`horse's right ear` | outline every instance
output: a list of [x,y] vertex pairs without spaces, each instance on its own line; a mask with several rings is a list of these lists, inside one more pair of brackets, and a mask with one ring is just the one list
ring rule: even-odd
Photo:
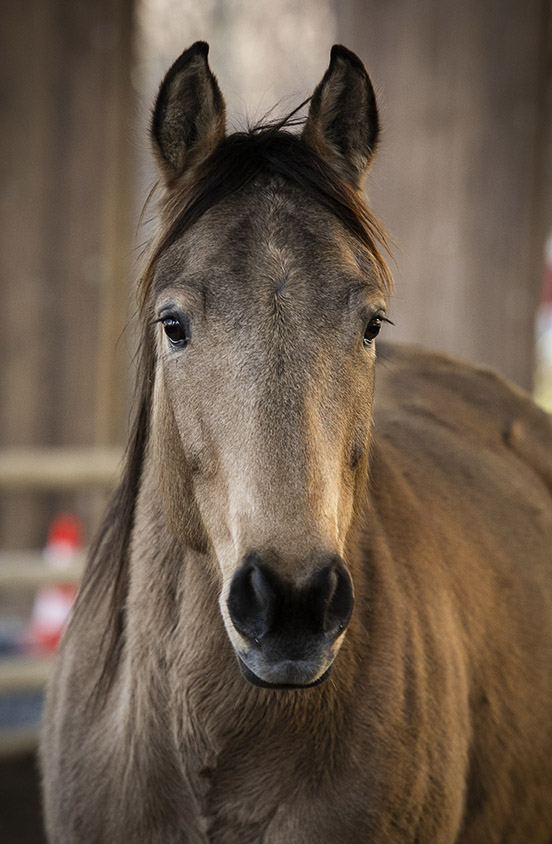
[[209,46],[206,42],[196,42],[179,57],[169,70],[163,81],[155,104],[151,128],[151,137],[160,168],[167,184],[179,177],[188,166],[209,154],[225,135],[225,103],[216,79],[209,67],[207,59]]

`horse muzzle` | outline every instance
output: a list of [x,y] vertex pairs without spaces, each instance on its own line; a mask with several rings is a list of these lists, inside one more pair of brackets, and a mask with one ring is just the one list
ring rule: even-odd
[[251,553],[246,556],[232,579],[227,600],[228,616],[240,639],[240,647],[230,632],[237,653],[242,674],[250,683],[267,688],[308,688],[322,683],[329,675],[343,635],[351,617],[354,599],[351,578],[341,557],[325,555],[311,576],[298,585],[281,577],[274,567],[265,564],[259,554]]
[[[277,690],[282,689],[303,689],[310,688],[320,685],[330,676],[333,666],[333,662],[321,674],[319,668],[311,663],[295,660],[288,660],[268,666],[264,665],[262,668],[264,675],[274,678],[270,681],[263,679],[250,669],[242,656],[238,655],[238,659],[241,672],[245,679],[252,684],[259,687]],[[321,675],[313,680],[309,678],[317,673]]]

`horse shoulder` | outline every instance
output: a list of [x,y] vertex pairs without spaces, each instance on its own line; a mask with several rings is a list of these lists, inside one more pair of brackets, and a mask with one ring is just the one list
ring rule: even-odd
[[489,841],[502,840],[500,830],[532,828],[534,841],[546,841],[543,832],[552,819],[536,818],[528,802],[523,817],[516,818],[504,808],[515,805],[520,780],[541,799],[552,776],[552,736],[542,734],[552,696],[552,681],[549,668],[552,660],[552,424],[549,416],[534,405],[530,398],[489,371],[417,349],[384,347],[378,375],[371,485],[373,506],[377,512],[400,583],[410,596],[412,613],[426,632],[425,651],[417,670],[432,674],[429,708],[441,706],[441,729],[455,736],[454,707],[464,714],[467,808],[463,840],[469,840],[471,822],[487,832]]

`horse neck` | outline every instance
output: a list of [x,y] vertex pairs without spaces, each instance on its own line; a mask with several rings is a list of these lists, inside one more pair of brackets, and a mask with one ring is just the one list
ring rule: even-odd
[[[167,523],[152,461],[146,456],[136,506],[130,553],[130,572],[127,614],[127,641],[130,660],[136,657],[147,662],[159,662],[165,665],[173,658],[179,642],[190,652],[200,651],[198,629],[215,631],[219,627],[216,585],[211,573],[213,569],[209,554],[198,554],[178,541]],[[195,629],[199,612],[208,602],[215,600],[210,613],[201,617],[201,627]]]

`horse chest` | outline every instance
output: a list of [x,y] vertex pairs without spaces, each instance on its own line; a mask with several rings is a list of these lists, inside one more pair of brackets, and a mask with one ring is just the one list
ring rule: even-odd
[[323,724],[316,735],[303,723],[304,733],[302,737],[290,730],[289,719],[271,717],[269,713],[249,712],[246,722],[234,720],[230,711],[225,722],[217,717],[217,724],[225,723],[226,733],[209,731],[210,721],[203,706],[190,718],[182,750],[182,761],[195,812],[192,825],[189,817],[183,820],[183,844],[290,844],[356,844],[360,840],[378,844],[451,843],[459,819],[442,793],[441,808],[427,823],[420,816],[420,805],[428,797],[426,777],[413,769],[403,790],[397,788],[398,774],[394,767],[387,764],[371,740],[358,740],[354,747],[342,740],[329,741],[332,731],[330,723]]
[[[213,742],[199,750],[197,736],[191,734],[184,750],[183,763],[196,811],[192,834],[188,817],[182,844],[237,844],[287,844],[291,841],[297,844],[357,844],[359,831],[367,831],[366,820],[361,819],[357,809],[369,810],[371,801],[368,793],[344,815],[341,810],[343,798],[338,796],[342,783],[332,782],[326,769],[320,782],[318,774],[324,770],[324,761],[315,751],[309,737],[291,740],[283,724],[279,733],[267,727],[266,734],[258,725],[249,732],[237,732],[217,745]],[[373,837],[374,841],[389,843],[390,839]]]
[[289,768],[289,761],[282,757],[282,763],[271,761],[270,747],[263,752],[262,742],[251,739],[251,744],[241,736],[237,738],[228,738],[217,746],[199,748],[196,740],[188,742],[184,748],[183,761],[186,782],[191,793],[196,813],[194,824],[200,837],[196,839],[204,844],[234,844],[237,840],[242,844],[259,844],[273,839],[267,837],[267,832],[278,808],[290,800],[290,778],[285,769]]

